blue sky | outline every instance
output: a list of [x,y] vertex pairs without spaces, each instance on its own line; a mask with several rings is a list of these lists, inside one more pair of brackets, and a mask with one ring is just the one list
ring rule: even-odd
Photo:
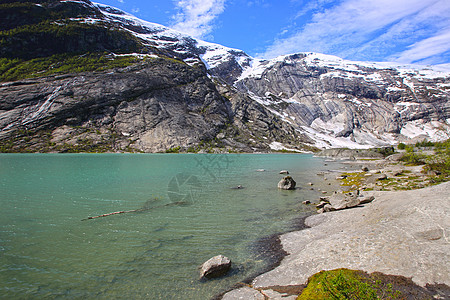
[[403,63],[435,64],[450,63],[450,0],[285,0],[154,0],[150,1],[140,0],[96,0],[99,2],[117,7],[142,19],[170,27],[204,40],[243,50],[251,56],[263,58],[272,58],[280,55],[298,52],[316,52],[333,55],[352,60],[373,61],[393,61]]

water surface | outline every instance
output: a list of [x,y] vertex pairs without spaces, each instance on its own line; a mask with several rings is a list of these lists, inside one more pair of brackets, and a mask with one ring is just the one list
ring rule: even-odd
[[[0,154],[0,201],[2,209],[0,222],[0,299],[52,299],[56,298],[79,299],[175,299],[207,299],[266,268],[268,263],[255,250],[255,242],[262,237],[292,229],[293,220],[311,212],[301,201],[314,198],[318,195],[308,189],[306,183],[316,179],[316,173],[324,168],[324,161],[311,155],[287,154],[236,154],[224,155],[178,154],[174,155],[162,154]],[[219,254],[226,255],[233,260],[234,266],[231,275],[222,279],[203,282],[198,281],[198,266],[211,257]],[[278,174],[281,169],[288,169],[301,188],[294,191],[279,191],[276,186],[282,175]],[[112,212],[140,209],[143,211],[81,221],[86,218]],[[231,189],[239,185],[244,189]]]

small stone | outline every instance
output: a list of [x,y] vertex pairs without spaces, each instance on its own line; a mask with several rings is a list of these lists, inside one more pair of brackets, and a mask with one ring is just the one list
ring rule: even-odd
[[377,180],[386,180],[388,178],[386,174],[382,173],[381,172],[378,176],[377,174]]
[[332,206],[330,204],[326,204],[323,208],[323,212],[329,212],[337,210]]
[[286,170],[283,170],[278,173],[280,174],[288,174],[290,173]]
[[362,169],[362,171],[367,172],[369,171],[369,168],[367,166],[363,166]]
[[307,205],[312,203],[311,202],[310,200],[306,200],[301,203]]
[[327,194],[327,191],[322,191],[322,194]]
[[314,184],[311,182],[307,183],[309,186],[313,186]]
[[320,203],[316,205],[317,210],[318,209],[322,208],[326,205],[330,203],[329,202],[323,201],[320,202]]
[[375,198],[374,196],[370,196],[366,197],[359,197],[359,200],[360,204],[364,204],[372,202]]
[[255,171],[260,172],[265,172],[265,169],[258,169]]
[[207,279],[220,277],[226,275],[230,269],[232,264],[230,259],[222,255],[218,255],[210,259],[203,264],[200,271],[200,279],[207,278]]

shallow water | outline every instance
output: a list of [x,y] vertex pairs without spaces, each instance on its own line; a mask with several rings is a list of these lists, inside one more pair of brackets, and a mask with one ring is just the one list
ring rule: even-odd
[[[266,268],[268,263],[263,256],[255,252],[255,242],[262,237],[292,229],[294,219],[310,213],[310,208],[300,203],[304,200],[318,198],[316,193],[308,189],[306,183],[317,179],[316,173],[326,168],[322,159],[303,154],[232,154],[228,155],[176,154],[25,154],[0,154],[0,201],[2,209],[0,222],[0,298],[17,299],[67,298],[130,299],[207,299]],[[198,280],[198,266],[211,257],[222,253],[232,259],[234,266],[230,275],[225,278],[204,282]],[[278,172],[283,169],[288,169],[300,188],[294,191],[280,191],[275,187],[282,176]],[[118,211],[141,209],[138,211],[83,221],[87,217]],[[240,184],[244,189],[231,189]]]

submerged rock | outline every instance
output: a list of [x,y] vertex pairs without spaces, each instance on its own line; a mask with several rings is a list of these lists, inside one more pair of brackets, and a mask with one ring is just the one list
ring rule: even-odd
[[285,170],[283,170],[278,173],[280,174],[289,174],[289,171]]
[[207,261],[201,266],[200,277],[202,279],[207,279],[220,277],[226,275],[230,269],[232,263],[230,259],[222,255],[219,255],[212,258]]
[[231,189],[243,189],[245,188],[241,185],[236,185],[238,186],[231,187]]
[[291,176],[286,176],[278,183],[278,187],[279,189],[290,190],[294,190],[296,186],[296,182],[294,180]]

